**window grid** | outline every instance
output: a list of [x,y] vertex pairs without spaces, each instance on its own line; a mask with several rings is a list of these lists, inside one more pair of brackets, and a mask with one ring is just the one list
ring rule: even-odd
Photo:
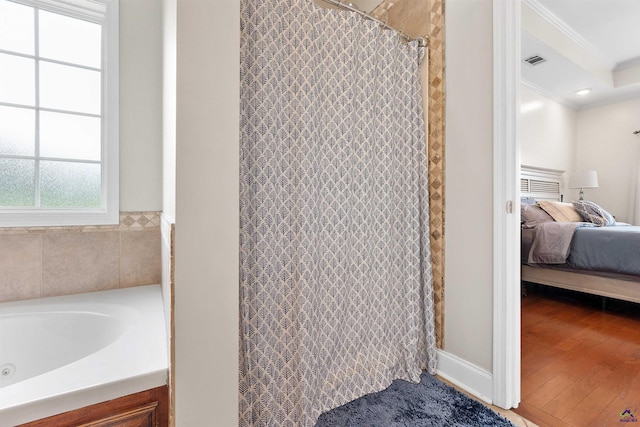
[[[47,157],[40,157],[43,179],[55,170],[70,173],[68,182],[59,187],[42,182],[42,198],[45,207],[0,207],[0,227],[111,225],[119,223],[119,23],[119,0],[0,0],[41,10],[39,25],[35,26],[45,37],[45,13],[52,13],[98,25],[93,30],[93,40],[101,55],[88,60],[64,53],[58,58],[57,53],[42,51],[51,39],[42,40],[38,54],[40,73],[38,83],[42,85],[37,109],[33,106],[34,93],[26,106],[22,100],[6,99],[0,102],[2,108],[15,107],[12,114],[21,119],[30,116],[29,133],[15,131],[18,138],[28,137],[29,145],[26,153],[17,138],[17,152],[9,146],[11,154],[0,155],[0,162],[11,158],[17,162],[26,155],[32,169],[35,165],[34,146],[36,114],[39,121],[39,152]],[[73,205],[75,190],[71,191],[79,183],[87,183],[93,190],[86,195],[94,198],[88,204],[96,207],[64,207],[52,202],[50,190],[61,189],[64,197],[71,196]],[[9,61],[27,60],[36,61],[33,48],[40,38],[31,39],[37,29],[30,29],[28,48],[23,43],[16,45],[16,51],[6,51],[14,47],[9,43],[0,52],[14,57],[5,56]],[[56,81],[42,73],[46,62],[46,71],[61,72],[62,65],[76,67],[67,74],[66,88],[47,85]],[[93,93],[74,92],[74,87],[83,87],[84,80]],[[69,167],[58,167],[50,161],[50,156],[57,156],[54,161],[63,162]],[[29,11],[27,19],[33,24],[35,11]],[[34,78],[32,65],[29,64],[29,82]],[[56,112],[68,117],[60,116],[62,122],[55,122]],[[35,84],[28,83],[30,93],[35,89]],[[33,195],[33,186],[30,174],[28,182]],[[86,140],[94,143],[83,147],[81,143]],[[18,203],[33,206],[32,200]],[[61,182],[56,175],[52,175],[53,182]],[[63,144],[48,145],[53,142],[62,140]],[[52,105],[41,104],[52,98]],[[87,112],[69,111],[86,108]],[[68,93],[77,99],[66,99]],[[72,129],[67,139],[66,129]],[[80,171],[90,171],[89,176]],[[63,42],[60,46],[70,46]],[[51,139],[55,135],[61,139]],[[73,206],[83,206],[82,202]],[[50,92],[54,97],[48,98]]]
[[[92,164],[102,165],[102,154],[99,160],[74,159],[59,157],[40,157],[40,115],[42,111],[97,118],[102,119],[102,113],[96,114],[69,110],[41,107],[40,102],[40,66],[42,62],[57,64],[102,73],[102,68],[99,68],[57,60],[50,58],[44,58],[40,56],[39,18],[41,9],[36,6],[32,6],[34,10],[34,55],[0,49],[0,53],[34,60],[34,77],[35,93],[34,106],[9,103],[0,101],[0,106],[29,109],[35,111],[34,138],[34,156],[0,154],[0,159],[21,159],[34,161],[34,206],[0,207],[0,209],[41,209],[41,192],[40,165],[42,161],[51,161],[69,163]],[[101,203],[104,204],[104,185],[101,185]],[[101,148],[103,143],[101,133],[100,142]],[[75,19],[82,19],[74,16],[67,15]],[[101,112],[104,104],[100,102]]]

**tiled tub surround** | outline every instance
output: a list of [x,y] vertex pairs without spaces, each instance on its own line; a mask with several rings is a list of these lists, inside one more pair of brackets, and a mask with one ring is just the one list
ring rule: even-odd
[[123,212],[120,216],[120,224],[112,226],[0,228],[0,302],[13,301],[160,283],[161,279],[161,257],[160,212]]

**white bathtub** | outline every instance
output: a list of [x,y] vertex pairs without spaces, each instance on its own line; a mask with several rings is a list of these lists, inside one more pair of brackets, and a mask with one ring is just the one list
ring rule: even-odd
[[130,288],[0,304],[0,427],[12,426],[167,384],[168,354],[163,301],[159,284]]

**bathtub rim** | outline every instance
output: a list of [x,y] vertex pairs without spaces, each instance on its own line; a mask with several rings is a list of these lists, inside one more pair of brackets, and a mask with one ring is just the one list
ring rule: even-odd
[[[168,367],[166,329],[161,288],[159,284],[134,287],[6,303],[0,304],[0,310],[4,307],[16,307],[24,305],[36,307],[49,303],[72,301],[76,304],[85,301],[90,303],[101,302],[131,307],[140,312],[141,320],[121,338],[106,348],[80,360],[41,375],[27,379],[21,383],[10,385],[0,389],[0,402],[5,402],[0,409],[0,427],[14,426],[105,401],[161,386],[167,385]],[[98,363],[106,357],[112,357],[126,359],[131,355],[131,344],[137,344],[139,358],[133,366],[120,372],[95,371],[95,376],[88,375],[85,381],[73,381],[74,387],[61,392],[59,387],[50,383],[56,376],[68,374],[81,363],[86,375],[94,362]],[[33,399],[24,399],[24,392],[27,387],[35,388]],[[22,393],[22,399],[9,398],[12,388]],[[135,342],[142,337],[150,338],[143,342]],[[40,390],[48,385],[52,387],[46,391]]]

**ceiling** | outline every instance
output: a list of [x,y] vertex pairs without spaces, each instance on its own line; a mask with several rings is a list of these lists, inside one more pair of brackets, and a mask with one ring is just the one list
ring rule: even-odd
[[[522,0],[522,60],[537,54],[547,60],[534,66],[524,62],[521,67],[523,82],[549,97],[579,110],[604,105],[629,99],[640,98],[640,0]],[[575,92],[584,88],[592,88],[590,95],[577,97]]]

